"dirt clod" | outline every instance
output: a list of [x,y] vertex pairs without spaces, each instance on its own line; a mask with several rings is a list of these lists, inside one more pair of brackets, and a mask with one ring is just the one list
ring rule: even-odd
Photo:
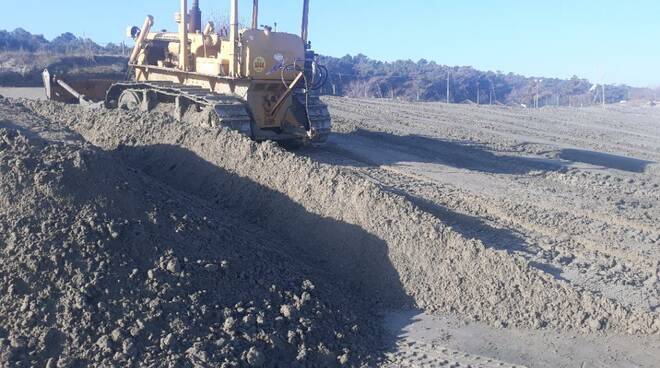
[[178,259],[174,258],[174,259],[169,260],[166,266],[166,268],[169,272],[174,273],[179,273],[181,269],[180,263],[179,263]]
[[256,348],[252,347],[248,350],[247,354],[247,358],[246,358],[249,365],[253,367],[259,367],[263,366],[266,360],[262,352]]

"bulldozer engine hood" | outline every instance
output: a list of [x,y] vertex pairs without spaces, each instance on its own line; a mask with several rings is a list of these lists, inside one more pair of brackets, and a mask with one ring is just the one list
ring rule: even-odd
[[244,61],[242,64],[242,74],[248,78],[259,79],[281,79],[283,69],[289,66],[284,72],[284,78],[287,80],[292,80],[296,77],[297,73],[292,66],[296,64],[301,70],[304,66],[305,56],[305,48],[302,39],[298,36],[293,34],[274,32],[267,32],[263,30],[247,30],[243,32],[241,39],[243,47],[242,56]]

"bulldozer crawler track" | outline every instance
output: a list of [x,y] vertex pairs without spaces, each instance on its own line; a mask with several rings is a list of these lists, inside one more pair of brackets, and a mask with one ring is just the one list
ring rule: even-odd
[[[254,123],[245,102],[238,97],[214,93],[204,88],[163,81],[154,81],[150,82],[119,82],[111,86],[106,95],[105,104],[107,108],[116,108],[119,97],[123,91],[130,91],[146,93],[152,92],[160,96],[168,96],[172,98],[184,98],[187,104],[194,104],[202,108],[211,108],[215,113],[212,120],[218,126],[224,126],[237,131],[249,137],[254,138],[253,129]],[[302,92],[296,92],[295,96],[305,108],[311,133],[308,139],[315,144],[323,143],[327,140],[331,130],[331,117],[326,104],[322,102],[319,96],[311,95],[307,96]],[[298,140],[306,140],[301,136]],[[147,110],[151,107],[147,106]]]
[[152,92],[159,95],[185,99],[188,104],[193,104],[197,105],[201,108],[212,108],[214,112],[215,122],[218,126],[224,126],[236,130],[249,137],[252,137],[252,119],[244,103],[240,98],[232,96],[214,93],[204,88],[169,82],[153,81],[155,82],[124,82],[116,83],[110,87],[106,95],[105,103],[106,107],[111,108],[117,107],[117,102],[121,93],[127,90],[146,93]]
[[328,109],[328,106],[322,102],[319,96],[311,95],[307,97],[302,93],[298,93],[296,97],[298,98],[301,104],[305,105],[306,113],[311,128],[313,133],[312,142],[315,143],[322,143],[326,142],[331,131],[331,116]]

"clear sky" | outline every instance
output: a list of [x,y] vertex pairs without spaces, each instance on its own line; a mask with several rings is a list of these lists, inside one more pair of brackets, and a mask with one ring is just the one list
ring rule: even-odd
[[[660,86],[660,0],[553,0],[539,1],[493,0],[489,1],[399,0],[311,0],[310,37],[317,52],[333,56],[362,53],[372,58],[389,61],[399,59],[426,59],[449,65],[471,65],[478,69],[518,73],[529,76],[568,78],[574,74],[596,82],[625,83],[637,86]],[[156,28],[174,29],[173,14],[180,3],[175,0],[23,0],[19,1],[1,0],[0,29],[24,28],[31,32],[43,34],[50,39],[65,31],[87,36],[101,43],[123,41],[127,25],[141,25],[147,13],[156,17]],[[279,30],[299,32],[302,0],[261,0],[261,24],[279,23]],[[228,11],[229,0],[199,0],[206,19],[211,14],[223,17]],[[241,20],[250,20],[251,0],[240,0]]]

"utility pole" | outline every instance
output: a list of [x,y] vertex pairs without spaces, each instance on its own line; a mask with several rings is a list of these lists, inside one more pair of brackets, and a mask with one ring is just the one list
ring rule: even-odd
[[603,83],[602,86],[602,104],[604,108],[606,104],[605,91],[605,83]]
[[480,103],[480,91],[478,87],[477,89],[477,105],[481,104]]
[[536,81],[536,91],[534,105],[537,110],[539,107],[539,96],[540,84],[541,80],[540,79]]
[[450,71],[448,68],[447,75],[447,84],[446,99],[447,104],[451,103],[450,102]]

